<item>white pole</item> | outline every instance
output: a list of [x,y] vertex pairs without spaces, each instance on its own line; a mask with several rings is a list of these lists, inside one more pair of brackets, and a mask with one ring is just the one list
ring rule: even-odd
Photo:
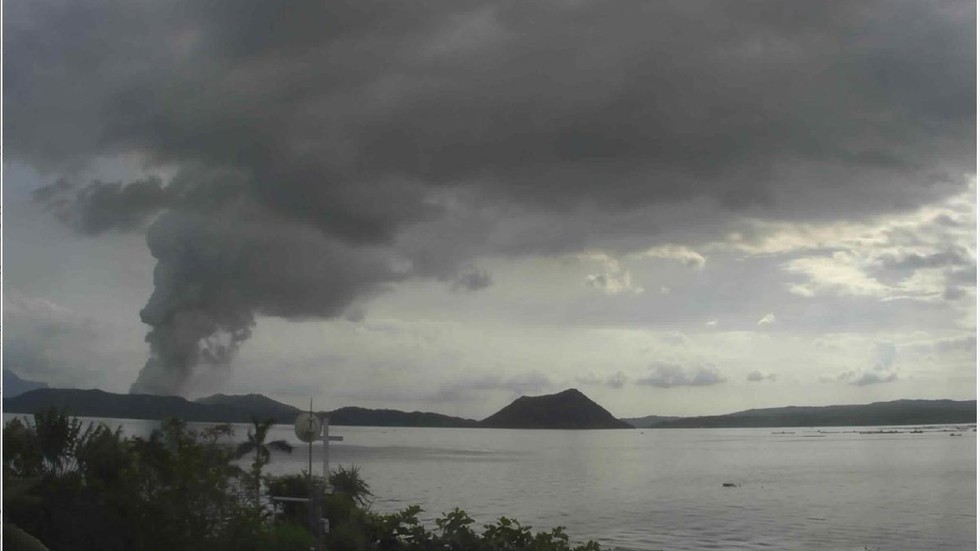
[[323,429],[322,433],[323,441],[323,475],[327,488],[330,488],[329,481],[329,420],[328,416],[323,418]]

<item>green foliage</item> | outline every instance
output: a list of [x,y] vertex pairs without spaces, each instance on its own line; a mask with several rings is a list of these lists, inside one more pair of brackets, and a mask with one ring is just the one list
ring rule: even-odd
[[[310,480],[305,470],[301,473],[267,478],[268,492],[270,496],[297,497],[303,498],[308,497]],[[322,495],[326,493],[326,482],[322,477],[314,475],[312,479],[315,495]]]
[[442,533],[442,539],[448,548],[453,551],[474,549],[478,548],[479,538],[470,526],[475,522],[469,515],[457,508],[436,520],[437,527]]
[[118,474],[129,469],[128,461],[119,461],[123,442],[118,433],[102,425],[89,424],[86,429],[79,420],[71,418],[63,411],[48,410],[36,414],[32,424],[14,420],[7,424],[4,435],[4,524],[13,523],[28,533],[38,535],[43,543],[54,549],[79,549],[96,548],[95,541],[100,540],[103,549],[123,549],[123,544],[113,531],[120,521],[120,513],[108,504],[108,492]]
[[185,423],[175,420],[166,420],[161,429],[147,439],[133,438],[130,448],[134,466],[126,475],[126,485],[129,490],[123,498],[132,502],[126,509],[135,513],[126,516],[127,523],[139,527],[133,534],[137,549],[214,549],[222,545],[251,538],[259,516],[257,511],[242,499],[240,489],[241,470],[232,465],[232,451],[216,442],[231,432],[229,427],[221,427],[199,432],[188,430]]
[[35,414],[32,424],[26,424],[16,417],[5,427],[3,439],[5,452],[4,457],[4,467],[17,476],[36,476],[59,477],[78,472],[85,467],[79,462],[87,460],[86,451],[96,445],[108,435],[114,434],[107,427],[90,423],[86,429],[78,419],[69,417],[66,412],[52,408]]
[[352,465],[349,467],[339,466],[329,474],[329,481],[335,492],[347,495],[361,506],[368,506],[373,495],[370,490],[369,486],[361,475],[359,467]]
[[[309,498],[311,480],[313,485],[313,496],[326,496],[326,482],[322,477],[316,476],[310,477],[305,473],[267,478],[268,496],[273,497]],[[277,515],[277,519],[308,527],[310,520],[310,511],[308,503],[288,502],[278,502],[277,507],[282,511]]]
[[53,549],[149,550],[234,548],[227,545],[254,537],[257,516],[239,499],[240,470],[232,464],[230,450],[216,442],[230,433],[230,425],[197,432],[189,430],[183,422],[170,420],[148,438],[122,439],[120,431],[90,424],[86,427],[63,412],[49,411],[36,414],[33,425],[14,420],[4,430],[4,487],[17,489],[4,506],[4,521],[14,523]]
[[2,527],[2,547],[10,551],[48,551],[48,548],[43,545],[38,539],[17,527],[9,523],[4,523]]
[[118,477],[130,467],[119,431],[113,431],[103,425],[89,424],[86,429],[79,420],[53,409],[37,413],[30,424],[16,419],[7,424],[4,433],[4,524],[13,523],[28,533],[41,537],[41,541],[54,549],[73,548],[81,549],[98,547],[89,543],[102,539],[104,549],[121,549],[124,543],[113,533],[107,534],[102,531],[114,528],[121,522],[120,510],[108,505],[109,488],[119,483]]
[[8,474],[23,477],[41,476],[43,462],[41,452],[33,428],[28,426],[18,418],[14,418],[5,427],[3,433],[3,462],[5,479]]
[[[360,474],[360,469],[355,466],[345,467],[341,466],[331,472],[329,488],[334,492],[328,492],[328,486],[325,480],[319,476],[308,477],[307,473],[267,478],[268,496],[309,498],[311,482],[313,487],[312,494],[320,500],[320,515],[330,521],[335,533],[345,532],[354,517],[362,516],[372,494],[367,483]],[[282,502],[277,505],[282,510],[278,518],[308,526],[310,516],[308,503]],[[345,538],[353,541],[358,539],[349,534]]]
[[[74,453],[79,445],[85,440],[87,433],[83,433],[81,421],[75,418],[69,418],[66,412],[52,409],[34,415],[34,433],[42,458],[43,464],[42,469],[46,472],[56,476],[65,474],[76,469],[78,465]],[[89,432],[93,428],[90,423]]]
[[[193,431],[182,421],[168,420],[149,437],[122,438],[120,431],[93,424],[86,425],[54,410],[37,414],[32,424],[13,419],[3,431],[3,521],[5,546],[33,549],[123,551],[199,551],[306,551],[313,545],[308,504],[287,502],[278,518],[271,518],[258,504],[255,484],[270,456],[262,450],[271,423],[256,421],[247,441],[236,450],[222,443],[234,433],[229,424]],[[367,510],[372,492],[356,466],[339,467],[330,474],[331,493],[324,478],[303,474],[266,478],[270,495],[307,498],[311,481],[321,517],[329,518],[331,529],[325,540],[330,551],[599,551],[594,542],[572,548],[562,528],[536,533],[514,520],[503,518],[476,533],[473,519],[458,508],[435,520],[435,530],[425,527],[418,517],[422,510],[418,505],[393,514],[376,514]],[[250,472],[243,472],[234,462],[246,445],[255,456]]]
[[256,551],[307,551],[315,545],[315,539],[310,534],[306,527],[291,523],[279,523],[269,527],[260,533],[257,540]]
[[78,442],[74,451],[75,461],[88,484],[111,486],[117,483],[122,475],[129,466],[130,458],[121,434],[121,426],[114,431],[103,425],[99,425],[92,429],[87,430],[85,438]]
[[385,550],[426,550],[435,548],[435,535],[425,529],[417,518],[422,509],[416,504],[401,511],[391,514],[378,516],[374,518],[379,548]]
[[294,448],[283,439],[266,443],[267,434],[269,430],[276,421],[272,418],[261,420],[252,416],[253,428],[249,429],[246,441],[238,445],[235,452],[235,459],[240,458],[254,452],[254,458],[248,478],[248,484],[251,488],[254,506],[258,507],[262,481],[261,470],[270,461],[273,450],[291,453]]
[[370,530],[374,531],[377,549],[387,551],[602,551],[594,540],[574,547],[569,544],[569,539],[561,526],[547,532],[532,533],[531,528],[506,517],[501,518],[494,524],[486,525],[482,534],[478,534],[470,527],[475,521],[463,511],[456,509],[435,520],[437,531],[427,531],[418,519],[418,515],[422,510],[417,505],[393,514],[372,516]]

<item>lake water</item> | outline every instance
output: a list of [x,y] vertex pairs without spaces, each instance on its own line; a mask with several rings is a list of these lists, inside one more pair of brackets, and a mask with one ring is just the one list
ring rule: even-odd
[[[861,434],[870,428],[565,431],[351,427],[331,427],[331,433],[345,438],[330,445],[330,464],[358,465],[376,497],[372,508],[387,513],[416,503],[424,508],[423,519],[430,520],[458,506],[483,525],[501,516],[513,517],[539,531],[563,524],[574,541],[595,539],[606,549],[641,550],[777,549],[878,550],[976,549],[976,434],[971,427],[923,427],[921,434],[903,426],[900,433]],[[276,454],[267,471],[276,474],[296,473],[307,468],[307,448],[303,445],[290,454]],[[109,420],[129,434],[148,434],[155,422]],[[289,425],[273,428],[269,440],[282,438],[300,446]],[[321,445],[314,445],[314,473],[320,473]],[[235,426],[242,439],[248,426]]]

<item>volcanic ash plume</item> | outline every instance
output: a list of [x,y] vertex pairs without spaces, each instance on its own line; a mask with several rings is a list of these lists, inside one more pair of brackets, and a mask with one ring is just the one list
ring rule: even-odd
[[131,393],[185,394],[204,383],[216,384],[227,370],[240,345],[250,337],[257,313],[290,319],[331,317],[341,314],[355,298],[375,292],[385,283],[403,278],[405,274],[394,269],[388,253],[370,248],[353,248],[323,235],[320,231],[243,209],[240,205],[205,215],[175,211],[164,212],[150,228],[146,240],[157,263],[154,272],[154,291],[139,316],[151,329],[146,337],[151,355],[131,388]]

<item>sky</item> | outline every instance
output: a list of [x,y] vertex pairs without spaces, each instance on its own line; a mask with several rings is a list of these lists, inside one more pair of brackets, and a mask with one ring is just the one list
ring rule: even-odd
[[259,392],[293,405],[385,407],[484,418],[517,397],[577,388],[618,416],[717,414],[758,407],[860,403],[908,398],[977,398],[976,3],[968,1],[647,1],[538,0],[496,3],[449,1],[268,2],[252,0],[146,2],[45,0],[4,4],[3,370],[53,386],[196,396]]

